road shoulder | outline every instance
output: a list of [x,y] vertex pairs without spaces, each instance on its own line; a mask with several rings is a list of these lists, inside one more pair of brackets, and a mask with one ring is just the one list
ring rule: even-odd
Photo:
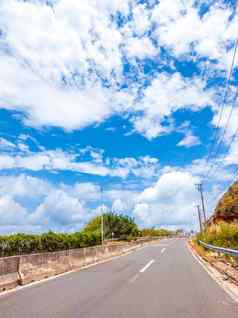
[[200,256],[196,251],[196,250],[192,248],[190,244],[187,241],[187,246],[190,252],[194,258],[205,270],[210,276],[232,299],[234,301],[238,304],[238,286],[233,283],[233,282],[229,280],[228,281],[226,276],[220,272],[214,267]]

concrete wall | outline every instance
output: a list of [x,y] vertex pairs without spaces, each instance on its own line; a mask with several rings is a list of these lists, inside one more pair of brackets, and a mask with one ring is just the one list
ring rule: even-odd
[[60,252],[45,253],[39,254],[35,254],[20,256],[19,272],[20,278],[20,284],[26,284],[38,280],[52,276],[71,270],[72,268],[70,261],[70,251],[58,251]]
[[0,258],[0,291],[7,290],[5,289],[13,288],[19,284],[24,285],[31,282],[39,280],[65,272],[76,269],[80,269],[84,266],[108,259],[114,256],[120,255],[147,243],[144,242],[135,242],[133,243],[128,243],[117,245],[111,245],[99,246],[63,251],[47,253],[24,255],[20,256]]
[[3,291],[7,289],[13,288],[17,286],[19,282],[19,275],[18,271],[19,267],[19,263],[20,257],[18,256],[12,256],[14,257],[10,257],[0,258],[0,291]]

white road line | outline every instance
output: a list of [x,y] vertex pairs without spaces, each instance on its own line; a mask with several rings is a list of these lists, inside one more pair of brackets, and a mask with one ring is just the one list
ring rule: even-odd
[[161,251],[162,254],[165,252],[166,248],[163,248]]
[[224,281],[221,273],[217,271],[214,267],[204,260],[203,261],[202,257],[192,250],[192,249],[188,243],[187,241],[186,243],[187,247],[191,254],[194,258],[203,268],[208,274],[231,298],[234,302],[238,303],[238,293],[237,288],[234,284],[229,282],[230,281]]
[[135,281],[139,276],[139,274],[134,275],[130,280],[130,283],[136,282]]
[[154,259],[153,259],[147,263],[140,271],[140,273],[142,273],[146,271],[154,262]]

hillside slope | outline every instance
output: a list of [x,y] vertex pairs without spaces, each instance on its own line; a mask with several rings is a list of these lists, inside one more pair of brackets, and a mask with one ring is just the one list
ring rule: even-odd
[[219,201],[214,213],[209,223],[218,223],[222,221],[229,223],[238,223],[238,182],[235,182],[228,190]]

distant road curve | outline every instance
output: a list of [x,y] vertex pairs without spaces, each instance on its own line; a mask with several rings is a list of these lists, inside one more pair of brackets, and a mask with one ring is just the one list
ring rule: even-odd
[[145,247],[130,254],[105,263],[96,265],[81,271],[68,274],[58,278],[24,288],[18,291],[0,296],[0,318],[7,318],[78,318],[202,318],[238,318],[238,304],[233,301],[208,274],[191,254],[187,247],[185,239],[169,239],[160,241],[157,245]]

